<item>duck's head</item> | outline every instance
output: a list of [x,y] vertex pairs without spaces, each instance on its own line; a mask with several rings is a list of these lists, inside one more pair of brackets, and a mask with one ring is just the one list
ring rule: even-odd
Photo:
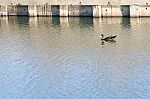
[[104,36],[104,34],[101,34],[101,38],[105,37]]

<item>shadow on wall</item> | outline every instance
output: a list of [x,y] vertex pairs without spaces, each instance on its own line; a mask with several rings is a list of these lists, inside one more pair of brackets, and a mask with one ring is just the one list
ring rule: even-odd
[[59,16],[60,14],[60,10],[58,9],[60,9],[59,5],[53,5],[52,4],[51,9],[52,16]]
[[28,16],[29,14],[28,10],[29,11],[28,9],[28,5],[17,5],[17,15],[20,16]]
[[120,8],[121,12],[123,17],[130,17],[130,5],[121,5]]
[[84,17],[86,16],[91,17],[93,16],[93,6],[91,5],[80,5],[79,10],[79,16]]

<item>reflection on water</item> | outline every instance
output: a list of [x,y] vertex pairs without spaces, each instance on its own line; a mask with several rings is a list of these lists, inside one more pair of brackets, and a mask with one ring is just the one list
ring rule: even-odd
[[106,40],[101,40],[101,45],[104,45],[106,43],[112,43],[110,44],[116,43],[116,40],[112,40],[104,41]]
[[17,24],[15,23],[19,24],[23,24],[19,26],[21,26],[25,24],[28,24],[29,22],[29,17],[18,17],[12,16],[7,18],[9,23],[7,24]]
[[128,17],[122,17],[121,25],[124,29],[129,28],[127,29],[131,28],[130,18]]
[[[150,35],[149,31],[150,23],[150,18],[141,18],[137,20],[136,18],[131,19],[127,18],[82,18],[72,17],[67,18],[41,17],[36,18],[32,17],[0,17],[0,63],[0,99],[70,99],[109,99],[148,99],[150,96],[150,66],[149,68],[150,60],[150,41],[149,39]],[[116,43],[105,42],[101,45],[100,33],[107,35],[117,34]]]
[[86,26],[86,28],[93,27],[93,18],[89,17],[82,17],[80,18],[79,19],[80,27],[83,28],[81,27],[85,28]]
[[52,17],[52,26],[56,26],[55,27],[59,26],[60,22],[60,18],[58,17]]

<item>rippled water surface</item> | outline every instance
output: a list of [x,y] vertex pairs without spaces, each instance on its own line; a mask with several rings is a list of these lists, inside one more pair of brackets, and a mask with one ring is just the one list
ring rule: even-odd
[[[1,17],[0,20],[0,99],[150,99],[150,18],[80,18],[76,17],[68,18],[51,17],[53,18],[43,17],[36,18],[20,17]],[[101,42],[100,37],[101,32],[105,35],[110,35],[117,34],[116,42]]]

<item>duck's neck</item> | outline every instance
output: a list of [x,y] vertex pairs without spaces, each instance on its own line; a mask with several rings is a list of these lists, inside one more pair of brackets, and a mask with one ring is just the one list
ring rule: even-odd
[[105,38],[104,37],[103,33],[101,36],[101,39]]

